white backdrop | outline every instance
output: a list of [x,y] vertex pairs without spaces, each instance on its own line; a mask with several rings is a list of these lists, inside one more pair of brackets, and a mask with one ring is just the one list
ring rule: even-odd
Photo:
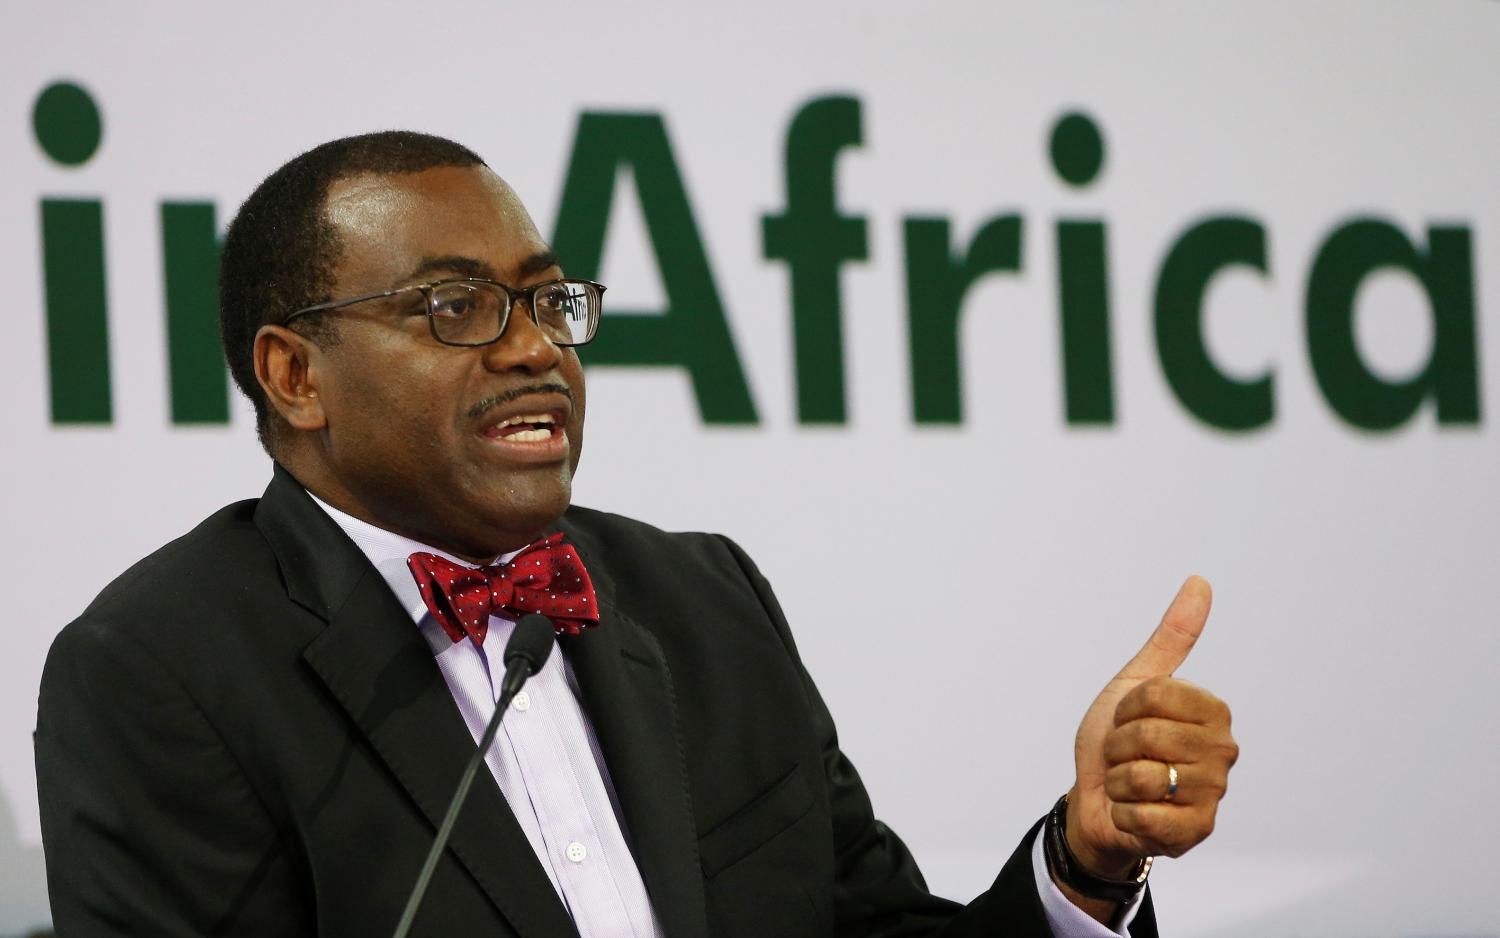
[[[173,426],[169,411],[159,203],[176,199],[216,203],[220,226],[260,178],[298,151],[343,134],[400,126],[453,136],[486,156],[551,232],[581,112],[642,111],[663,117],[760,420],[751,426],[705,426],[680,369],[591,368],[588,444],[575,499],[673,528],[724,530],[745,545],[773,581],[881,815],[910,842],[938,891],[967,898],[986,885],[1023,831],[1069,783],[1071,733],[1094,692],[1143,641],[1183,576],[1200,571],[1216,585],[1216,609],[1182,674],[1230,701],[1243,754],[1212,840],[1152,874],[1165,933],[1209,936],[1384,936],[1497,934],[1494,846],[1500,839],[1500,626],[1497,389],[1500,145],[1500,4],[1361,2],[946,4],[760,2],[733,9],[694,3],[395,3],[8,4],[0,87],[0,280],[9,292],[0,361],[5,449],[3,583],[10,614],[0,666],[0,935],[47,921],[30,736],[40,670],[51,639],[119,571],[225,502],[258,494],[270,474],[241,400],[227,426]],[[1319,393],[1305,338],[1304,290],[1317,249],[1336,226],[1366,215],[1391,220],[1421,245],[1429,225],[1470,230],[1480,395],[1477,423],[1439,425],[1430,403],[1389,432],[1352,428]],[[787,266],[762,251],[761,217],[784,209],[783,150],[788,121],[806,101],[834,93],[860,100],[864,140],[836,163],[840,210],[866,219],[870,258],[842,272],[849,423],[805,427],[796,418]],[[1266,230],[1268,275],[1230,271],[1207,294],[1207,348],[1225,371],[1246,378],[1275,369],[1274,418],[1260,430],[1232,435],[1199,422],[1172,396],[1154,344],[1151,300],[1164,256],[1183,229],[1213,213],[1254,217]],[[919,427],[912,420],[902,218],[943,215],[961,246],[987,218],[1014,212],[1024,221],[1021,271],[979,280],[962,307],[962,423]],[[113,422],[95,427],[51,422],[39,203],[69,195],[103,202]],[[1116,420],[1104,427],[1069,426],[1063,411],[1054,223],[1060,218],[1101,220],[1107,226]],[[1432,315],[1415,279],[1385,271],[1359,290],[1355,337],[1372,371],[1392,381],[1421,371],[1433,342]],[[663,282],[627,177],[609,229],[601,275],[617,308],[660,308]],[[49,160],[31,129],[36,96],[59,79],[86,87],[104,117],[100,150],[76,169]],[[952,549],[959,592],[947,609],[912,608],[878,571],[891,558],[938,543]],[[1090,114],[1107,142],[1104,169],[1092,186],[1072,189],[1050,167],[1047,144],[1054,121],[1072,109]],[[815,553],[864,587],[834,604],[802,570]]]

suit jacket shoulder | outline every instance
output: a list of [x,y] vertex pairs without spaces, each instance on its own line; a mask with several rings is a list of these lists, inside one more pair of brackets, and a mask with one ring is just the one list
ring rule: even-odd
[[233,602],[256,573],[253,569],[259,560],[262,580],[268,571],[274,578],[275,564],[268,546],[253,522],[257,498],[226,505],[188,531],[130,566],[106,586],[75,621],[63,629],[61,635],[77,629],[118,630],[138,640],[173,640],[190,628],[194,618],[184,614],[184,603],[193,605],[201,598],[222,597],[223,602]]

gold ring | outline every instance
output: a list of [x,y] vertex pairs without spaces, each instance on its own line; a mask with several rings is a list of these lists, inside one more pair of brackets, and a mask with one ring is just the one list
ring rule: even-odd
[[1168,783],[1166,791],[1162,799],[1163,802],[1171,802],[1178,790],[1178,784],[1179,776],[1178,771],[1174,765],[1168,763],[1166,766],[1168,774]]

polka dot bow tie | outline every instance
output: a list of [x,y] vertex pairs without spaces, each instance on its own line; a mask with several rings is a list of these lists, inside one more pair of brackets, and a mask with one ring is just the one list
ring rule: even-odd
[[594,587],[573,545],[562,543],[564,534],[558,533],[531,544],[506,563],[474,569],[424,551],[411,554],[407,561],[426,606],[455,644],[467,635],[478,647],[484,642],[491,613],[517,617],[530,613],[541,613],[551,618],[558,634],[576,634],[599,623]]

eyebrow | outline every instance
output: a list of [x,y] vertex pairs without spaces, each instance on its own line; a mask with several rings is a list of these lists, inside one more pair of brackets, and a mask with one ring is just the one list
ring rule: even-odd
[[495,272],[487,263],[475,258],[459,255],[444,255],[425,258],[400,281],[407,282],[419,280],[428,275],[442,273],[458,274],[463,277],[490,279],[497,279]]
[[[450,273],[464,277],[501,281],[494,268],[481,259],[460,255],[443,255],[425,258],[403,278],[403,282],[410,282],[431,274]],[[555,252],[548,250],[531,254],[516,267],[515,274],[517,279],[523,282],[548,269],[559,266],[559,259]]]
[[556,252],[549,250],[532,254],[523,261],[517,268],[517,277],[523,281],[531,278],[551,268],[560,267],[560,262]]

